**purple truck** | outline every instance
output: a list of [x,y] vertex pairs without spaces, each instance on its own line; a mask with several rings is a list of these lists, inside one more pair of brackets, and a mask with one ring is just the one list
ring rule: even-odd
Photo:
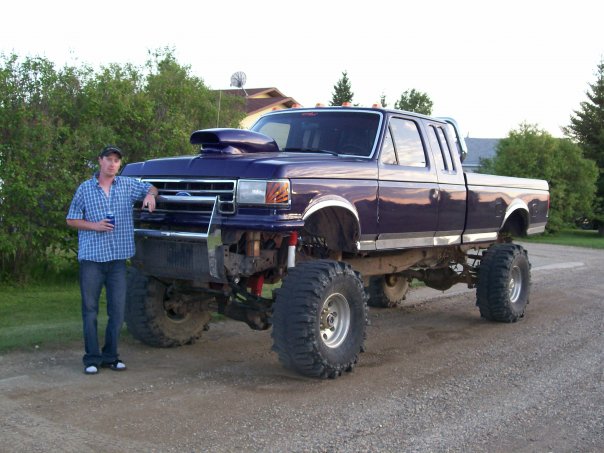
[[544,232],[548,217],[549,197],[547,181],[465,173],[460,165],[467,151],[454,119],[434,118],[401,111],[373,108],[321,107],[275,111],[260,118],[250,130],[211,129],[192,132],[190,142],[201,147],[197,155],[158,159],[127,165],[122,174],[143,179],[158,187],[157,209],[151,213],[134,206],[136,253],[130,270],[126,321],[132,336],[151,346],[168,347],[194,342],[208,327],[212,311],[247,323],[252,329],[272,329],[273,348],[284,366],[306,376],[332,378],[352,370],[364,348],[368,307],[395,307],[403,301],[413,278],[442,291],[460,282],[477,288],[477,305],[483,319],[512,323],[523,317],[529,300],[530,266],[526,251],[511,238]]

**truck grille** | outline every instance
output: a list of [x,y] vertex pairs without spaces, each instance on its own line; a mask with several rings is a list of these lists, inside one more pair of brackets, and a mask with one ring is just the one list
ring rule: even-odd
[[187,179],[148,179],[146,178],[142,180],[153,185],[158,189],[160,197],[157,199],[156,213],[170,213],[174,212],[195,214],[204,213],[210,214],[213,206],[201,199],[197,202],[196,197],[218,197],[218,212],[222,214],[233,214],[235,211],[235,202],[236,180],[209,180]]

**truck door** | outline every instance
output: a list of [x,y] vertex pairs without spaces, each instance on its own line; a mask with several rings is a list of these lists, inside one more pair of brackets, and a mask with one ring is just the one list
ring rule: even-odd
[[390,118],[384,138],[378,164],[379,175],[378,234],[376,249],[392,249],[414,247],[431,246],[438,222],[438,182],[434,166],[430,158],[420,132],[419,119],[395,116]]
[[436,172],[439,184],[438,222],[434,239],[434,245],[444,245],[461,243],[461,236],[464,230],[466,211],[466,186],[460,159],[452,137],[447,134],[448,126],[441,123],[425,121],[426,133],[434,159]]

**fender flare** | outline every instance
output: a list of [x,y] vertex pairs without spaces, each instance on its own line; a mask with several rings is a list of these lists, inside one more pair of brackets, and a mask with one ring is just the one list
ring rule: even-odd
[[336,207],[343,208],[349,211],[353,215],[360,227],[359,215],[355,207],[349,201],[342,197],[332,195],[330,196],[326,196],[312,201],[306,209],[303,215],[303,220],[305,220],[313,214],[321,209],[332,207]]
[[[329,195],[312,201],[303,214],[303,219],[308,230],[312,234],[316,234],[320,233],[317,228],[323,231],[326,235],[318,234],[324,237],[332,250],[358,251],[358,242],[361,236],[361,227],[358,213],[355,207],[347,200],[341,197],[333,195]],[[318,226],[323,223],[322,227]]]
[[499,230],[503,228],[510,217],[517,212],[520,212],[521,215],[526,222],[525,226],[528,230],[529,224],[529,210],[527,204],[522,200],[517,198],[512,201],[506,210],[504,218],[500,225]]

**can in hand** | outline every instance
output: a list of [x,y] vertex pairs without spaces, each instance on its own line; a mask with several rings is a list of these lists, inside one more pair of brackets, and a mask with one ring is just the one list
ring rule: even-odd
[[112,225],[115,226],[115,217],[113,213],[112,212],[108,212],[105,219]]

